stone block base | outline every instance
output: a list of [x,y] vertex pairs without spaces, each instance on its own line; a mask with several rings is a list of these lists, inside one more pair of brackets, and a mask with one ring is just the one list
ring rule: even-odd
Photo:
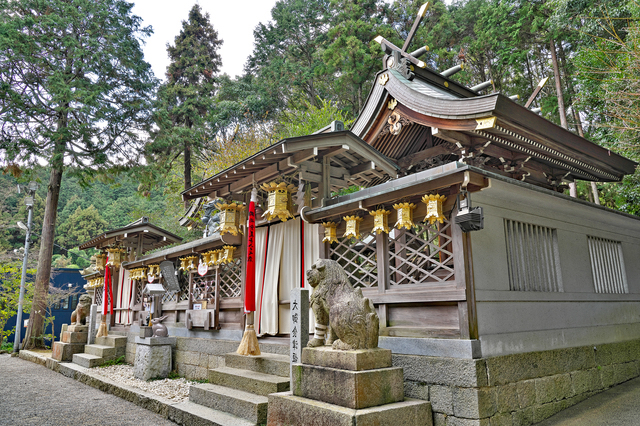
[[80,332],[87,333],[89,329],[88,325],[83,325],[73,324],[68,326],[67,331],[72,332]]
[[[85,347],[85,343],[74,343],[58,342],[54,342],[53,347],[52,355],[51,357],[57,361],[71,362],[74,354],[83,353]],[[86,332],[85,334],[85,340],[86,338]]]
[[295,396],[290,391],[268,395],[269,403],[267,426],[286,425],[298,425],[309,424],[341,426],[407,425],[424,426],[432,426],[432,416],[430,403],[425,401],[409,399],[402,401],[381,406],[362,409],[351,409],[328,403]]
[[138,344],[136,349],[136,353],[134,365],[134,374],[135,378],[145,381],[154,378],[166,378],[172,369],[172,350],[171,345],[165,344],[158,345]]
[[293,395],[334,404],[353,409],[360,409],[403,401],[404,396],[403,371],[400,367],[383,368],[363,371],[353,371],[302,364],[292,364],[292,371]]
[[324,346],[313,348],[304,348],[302,352],[302,364],[307,364],[316,366],[355,371],[369,370],[383,368],[387,368],[392,366],[392,351],[388,349],[377,348],[360,350],[344,351],[333,350],[330,346]]
[[88,332],[80,332],[64,331],[62,334],[61,341],[65,343],[79,343],[86,344],[88,339]]

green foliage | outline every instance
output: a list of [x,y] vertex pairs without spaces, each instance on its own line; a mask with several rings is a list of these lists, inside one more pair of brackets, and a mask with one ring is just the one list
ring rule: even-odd
[[277,139],[281,139],[312,134],[316,131],[328,125],[335,120],[343,121],[345,124],[345,129],[349,127],[353,121],[348,119],[346,113],[339,108],[336,104],[329,100],[317,99],[319,106],[315,105],[305,101],[300,110],[289,110],[281,116],[280,127],[278,134]]
[[93,204],[85,209],[79,206],[69,218],[59,226],[58,240],[63,247],[75,247],[101,234],[107,230],[107,222],[103,219],[98,211]]
[[[12,334],[15,329],[15,325],[6,331],[5,328],[9,319],[16,315],[19,301],[19,297],[21,278],[21,269],[22,265],[18,263],[0,263],[0,346],[5,338]],[[27,269],[27,280],[25,283],[25,290],[23,302],[23,312],[26,313],[31,309],[31,302],[33,295],[33,282],[28,278],[35,274],[35,270]]]
[[125,357],[124,355],[114,359],[108,360],[103,364],[99,366],[99,368],[103,368],[116,365],[122,365],[126,364]]

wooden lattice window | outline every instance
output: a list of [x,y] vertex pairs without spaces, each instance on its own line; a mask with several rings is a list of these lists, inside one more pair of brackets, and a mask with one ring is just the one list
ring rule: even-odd
[[215,273],[213,274],[209,274],[204,276],[200,276],[196,274],[193,275],[193,300],[208,300],[213,297],[215,297]]
[[349,277],[351,282],[354,287],[372,288],[378,285],[376,253],[376,242],[375,235],[367,232],[362,232],[360,239],[346,238],[339,238],[337,243],[332,244],[330,252],[330,259],[337,261],[343,268]]
[[179,291],[168,291],[163,294],[162,301],[162,303],[174,303],[178,302],[178,300],[180,293]]
[[135,280],[135,294],[134,305],[139,305],[143,303],[143,293],[144,287],[143,283],[139,280]]
[[451,223],[446,220],[442,224],[436,223],[432,224],[418,223],[411,229],[393,229],[389,234],[389,252],[390,286],[399,286],[427,284],[438,282],[451,281],[455,279],[451,231]]
[[240,297],[242,286],[242,262],[240,258],[235,258],[233,262],[221,264],[219,268],[220,278],[220,296],[229,298]]
[[505,219],[504,219],[510,286],[510,290],[518,291],[563,292],[560,270],[556,230],[552,228]]
[[627,282],[621,242],[590,236],[588,236],[588,242],[593,280],[596,293],[610,293],[617,294],[628,293],[628,287]]
[[103,303],[103,300],[104,286],[95,288],[95,304],[98,305],[98,310],[100,310]]

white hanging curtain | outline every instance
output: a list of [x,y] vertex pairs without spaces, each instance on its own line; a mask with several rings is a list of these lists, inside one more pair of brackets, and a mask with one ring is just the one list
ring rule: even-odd
[[260,336],[265,334],[274,335],[278,333],[278,285],[283,244],[285,222],[270,226],[268,240],[268,247],[266,255],[266,263],[263,276],[264,277],[260,291],[260,314],[258,318],[258,335]]
[[[282,223],[284,226],[284,243],[281,260],[280,283],[278,292],[280,301],[290,300],[291,289],[300,288],[301,276],[302,272],[301,257],[302,252],[300,218]],[[282,305],[278,304],[278,320],[280,333],[290,333],[290,312],[289,305]]]
[[255,295],[256,299],[255,323],[256,332],[259,332],[258,321],[261,316],[262,307],[261,304],[261,298],[263,286],[263,280],[266,262],[267,244],[268,226],[256,228],[255,239],[255,258],[256,262],[255,267]]
[[117,302],[115,307],[121,309],[127,309],[125,310],[119,310],[115,312],[116,318],[116,323],[121,324],[130,324],[127,321],[130,298],[130,292],[131,283],[129,277],[129,271],[122,268],[120,270],[117,297]]

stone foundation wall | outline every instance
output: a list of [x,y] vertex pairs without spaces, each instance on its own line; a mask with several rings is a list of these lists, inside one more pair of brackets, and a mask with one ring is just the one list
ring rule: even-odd
[[405,355],[393,355],[393,365],[404,367],[405,395],[409,397],[430,400],[434,416],[434,426],[476,426],[529,425],[538,422],[595,394],[640,375],[640,340],[626,342],[510,355],[480,359],[461,359]]
[[[176,346],[172,351],[173,369],[181,376],[189,379],[200,380],[206,380],[208,376],[207,370],[224,366],[224,354],[236,351],[240,342],[227,340],[184,337],[176,337],[177,341]],[[135,337],[139,335],[138,333],[129,333],[126,350],[126,362],[132,364],[135,362],[135,354],[136,348]],[[266,344],[261,341],[260,348],[262,352],[282,354],[288,355],[289,351],[288,345]]]

